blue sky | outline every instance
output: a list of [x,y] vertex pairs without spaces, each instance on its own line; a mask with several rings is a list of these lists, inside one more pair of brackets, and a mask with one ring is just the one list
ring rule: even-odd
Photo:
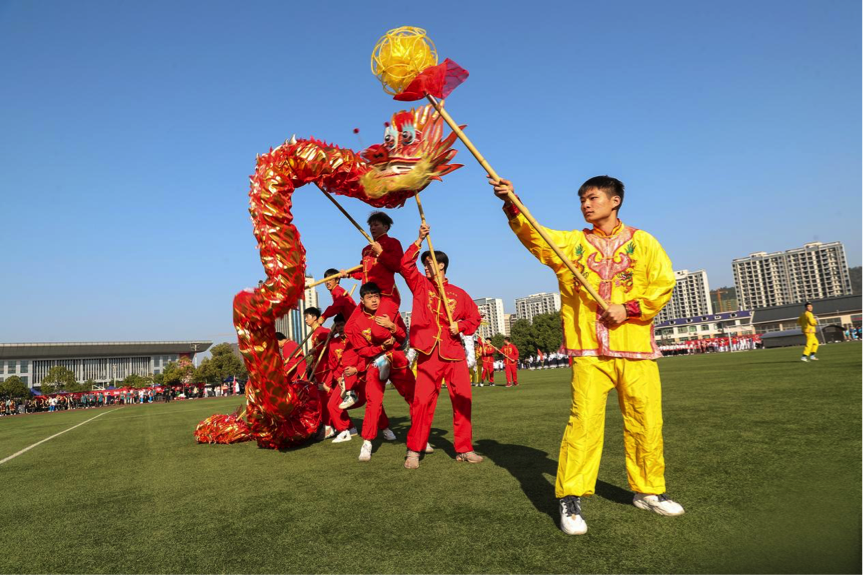
[[[442,54],[470,70],[472,77],[449,98],[448,108],[499,173],[515,182],[518,193],[542,223],[558,230],[584,227],[574,192],[587,177],[610,173],[628,185],[622,220],[650,232],[662,242],[677,269],[706,269],[712,286],[732,285],[731,260],[753,252],[791,249],[813,240],[844,241],[850,266],[861,264],[861,8],[859,2],[453,2],[425,3],[147,2],[0,2],[0,189],[4,218],[0,233],[4,264],[0,341],[231,339],[231,300],[235,292],[263,277],[247,211],[248,178],[256,155],[297,133],[359,148],[353,129],[360,128],[364,146],[381,140],[384,121],[401,106],[384,94],[369,70],[369,53],[380,34],[405,23],[426,28]],[[450,279],[476,297],[502,297],[509,312],[516,296],[557,289],[555,278],[518,245],[474,160],[462,149],[458,158],[467,165],[423,193],[436,247],[451,254]],[[364,241],[315,189],[298,189],[294,211],[313,272],[355,264]],[[406,244],[414,240],[419,219],[413,204],[395,212],[393,234]],[[343,203],[360,220],[371,210],[356,200]]]

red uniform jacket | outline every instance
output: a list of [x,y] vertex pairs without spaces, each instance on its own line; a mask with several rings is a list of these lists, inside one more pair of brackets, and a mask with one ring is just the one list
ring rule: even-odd
[[505,357],[505,363],[508,365],[516,365],[519,358],[519,353],[517,347],[512,344],[505,344],[501,349]]
[[[302,370],[303,366],[299,365],[302,361],[304,356],[301,350],[297,351],[299,347],[295,341],[291,340],[286,340],[282,347],[282,355],[285,361],[284,365],[286,373],[290,370],[288,377],[289,381],[293,381],[299,378],[303,374],[298,372]],[[295,364],[298,367],[294,368]]]
[[[365,371],[370,361],[377,356],[386,353],[395,368],[403,368],[407,363],[404,354],[400,349],[407,335],[406,328],[395,303],[389,300],[381,300],[381,304],[375,314],[368,314],[362,306],[358,306],[345,326],[345,333],[351,346],[363,364],[362,368],[357,366],[358,370]],[[374,320],[375,316],[379,316],[387,315],[396,325],[394,334],[384,327],[377,325]],[[395,344],[389,347],[382,344],[392,336],[395,340]]]
[[346,322],[358,305],[346,290],[337,284],[330,293],[333,299],[333,303],[321,314],[321,318],[325,320],[338,314],[342,314]]
[[495,351],[496,351],[492,344],[486,343],[483,347],[483,351],[482,355],[486,361],[493,361]]
[[[327,369],[327,355],[324,346],[330,333],[330,329],[323,327],[318,327],[314,332],[311,338],[312,345],[311,354],[311,361],[310,368],[314,366],[317,361],[318,366],[315,375],[315,380],[322,383]],[[323,350],[320,362],[318,362],[318,358]]]
[[384,234],[376,240],[381,246],[383,250],[380,255],[376,256],[370,245],[365,247],[362,252],[362,269],[351,274],[352,278],[361,280],[363,283],[374,282],[381,290],[382,295],[400,299],[397,293],[394,275],[399,271],[402,258],[404,254],[403,249],[399,241]]
[[[430,355],[437,345],[440,358],[454,361],[466,359],[460,336],[451,334],[447,314],[441,303],[436,283],[418,271],[416,260],[420,250],[414,242],[404,255],[401,266],[401,273],[405,279],[413,295],[410,337],[411,347],[426,355]],[[444,280],[444,288],[453,319],[459,325],[459,332],[468,335],[474,334],[482,320],[476,305],[466,292]]]
[[342,375],[346,366],[343,362],[347,341],[344,334],[331,338],[327,348],[326,357],[327,361],[326,365],[327,371],[325,382],[330,388],[334,388],[338,383],[339,379]]

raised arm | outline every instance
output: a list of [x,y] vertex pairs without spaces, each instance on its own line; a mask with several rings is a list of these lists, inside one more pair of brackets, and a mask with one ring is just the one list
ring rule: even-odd
[[420,251],[420,247],[421,241],[412,243],[404,254],[402,258],[399,272],[403,277],[412,293],[416,294],[424,289],[424,285],[426,281],[424,274],[420,274],[417,268],[417,259]]
[[[490,182],[494,189],[495,195],[504,201],[503,211],[507,216],[510,227],[524,246],[542,263],[552,268],[558,274],[567,269],[561,260],[520,212],[516,206],[508,201],[506,197],[509,192],[515,193],[512,183],[507,180],[502,179],[496,182]],[[554,243],[570,258],[569,253],[574,237],[579,232],[553,230],[542,226],[543,230]]]

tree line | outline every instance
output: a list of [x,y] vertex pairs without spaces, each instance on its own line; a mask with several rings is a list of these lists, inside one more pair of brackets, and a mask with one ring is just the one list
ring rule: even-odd
[[[533,323],[525,319],[519,319],[512,325],[510,338],[512,342],[518,349],[520,359],[524,361],[527,357],[536,355],[539,348],[544,354],[558,351],[563,341],[563,333],[560,318],[560,312],[551,313],[534,316]],[[499,349],[503,346],[504,335],[496,334],[491,339],[492,344]],[[503,359],[502,354],[496,353],[494,359]]]

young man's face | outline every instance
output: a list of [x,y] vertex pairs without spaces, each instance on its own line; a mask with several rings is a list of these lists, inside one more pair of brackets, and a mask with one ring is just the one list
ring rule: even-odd
[[379,306],[380,302],[380,294],[376,293],[364,295],[361,300],[364,308],[369,312],[373,312],[377,310]]
[[305,324],[309,327],[310,327],[316,322],[317,318],[310,314],[305,314],[304,317]]
[[325,282],[325,286],[328,291],[332,291],[339,283],[338,280],[333,279],[329,281]]
[[333,329],[332,327],[333,332],[337,335],[341,335],[344,332],[345,322],[338,322],[333,324]]
[[[433,271],[433,264],[430,256],[424,260],[424,268],[426,277],[430,279],[434,279]],[[440,276],[444,278],[444,266],[442,262],[438,262],[438,268]]]
[[376,220],[374,220],[369,223],[369,230],[373,238],[373,239],[377,240],[381,236],[387,233],[390,227]]
[[581,206],[581,210],[585,219],[589,223],[595,223],[603,221],[613,214],[614,210],[620,203],[620,198],[617,196],[610,196],[600,189],[592,188],[584,192],[580,198]]
[[812,312],[813,308],[813,307],[811,304],[806,306],[806,311],[811,312]]

